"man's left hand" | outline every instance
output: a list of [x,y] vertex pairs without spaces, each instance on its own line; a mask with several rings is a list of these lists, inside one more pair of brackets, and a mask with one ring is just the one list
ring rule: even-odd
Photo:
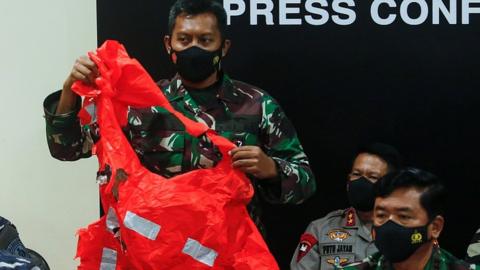
[[274,178],[278,175],[276,167],[276,164],[272,158],[265,154],[261,148],[257,146],[242,146],[231,150],[230,154],[232,158],[232,166],[248,174],[250,174],[259,179],[267,179]]

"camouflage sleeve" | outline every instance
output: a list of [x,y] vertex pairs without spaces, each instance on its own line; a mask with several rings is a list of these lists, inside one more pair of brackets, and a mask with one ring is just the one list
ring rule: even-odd
[[480,227],[475,234],[467,250],[467,255],[465,259],[465,261],[470,262],[468,263],[480,264]]
[[259,181],[260,185],[260,189],[266,200],[275,203],[300,203],[314,194],[316,187],[315,180],[307,158],[301,145],[294,128],[277,102],[272,98],[265,94],[262,101],[262,118],[260,126],[262,146],[266,153],[276,162],[278,173],[278,178],[271,181]]
[[313,269],[320,270],[321,264],[321,260],[318,241],[319,237],[318,235],[319,229],[312,221],[309,225],[304,233],[301,237],[298,245],[295,251],[291,260],[290,267],[291,270],[308,270]]
[[61,90],[48,95],[44,102],[44,109],[46,125],[46,134],[49,150],[52,156],[57,159],[64,161],[72,161],[91,156],[91,143],[86,138],[84,128],[81,127],[77,114],[81,105],[81,97],[78,98],[76,107],[74,111],[65,114],[55,115],[56,108],[60,98]]

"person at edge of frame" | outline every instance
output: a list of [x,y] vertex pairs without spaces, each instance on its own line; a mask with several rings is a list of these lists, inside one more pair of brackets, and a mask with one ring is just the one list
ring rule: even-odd
[[397,270],[455,270],[480,269],[479,265],[470,264],[455,257],[447,251],[441,248],[438,239],[445,225],[444,211],[446,200],[446,190],[444,186],[436,176],[428,172],[415,168],[406,168],[395,173],[386,175],[375,185],[376,195],[373,218],[374,224],[372,232],[375,243],[379,251],[360,262],[338,268],[346,270],[378,270],[383,269],[388,270],[392,269]]

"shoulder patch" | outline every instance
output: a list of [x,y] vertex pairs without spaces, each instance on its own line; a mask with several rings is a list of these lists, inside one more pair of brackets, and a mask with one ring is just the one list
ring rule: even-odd
[[301,236],[300,243],[298,247],[298,253],[296,261],[299,262],[311,249],[314,246],[318,243],[318,240],[312,234],[306,233]]

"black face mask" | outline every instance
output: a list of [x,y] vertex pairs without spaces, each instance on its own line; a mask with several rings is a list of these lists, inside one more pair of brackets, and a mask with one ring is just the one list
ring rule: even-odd
[[364,177],[361,177],[352,181],[348,181],[347,186],[348,184],[348,189],[347,193],[349,201],[351,206],[358,210],[366,212],[373,210],[375,200],[374,183],[373,183]]
[[[216,71],[220,71],[220,65],[222,54],[222,49],[220,48],[219,50],[211,52],[195,46],[186,49],[178,52],[172,50],[171,55],[172,60],[175,64],[176,69],[182,78],[191,82],[200,82],[206,79]],[[176,61],[173,60],[176,58]]]
[[381,254],[383,254],[388,261],[394,263],[403,261],[410,257],[418,248],[428,241],[427,230],[428,224],[420,227],[408,228],[389,220],[389,221],[380,226],[373,226],[375,240],[375,244]]

